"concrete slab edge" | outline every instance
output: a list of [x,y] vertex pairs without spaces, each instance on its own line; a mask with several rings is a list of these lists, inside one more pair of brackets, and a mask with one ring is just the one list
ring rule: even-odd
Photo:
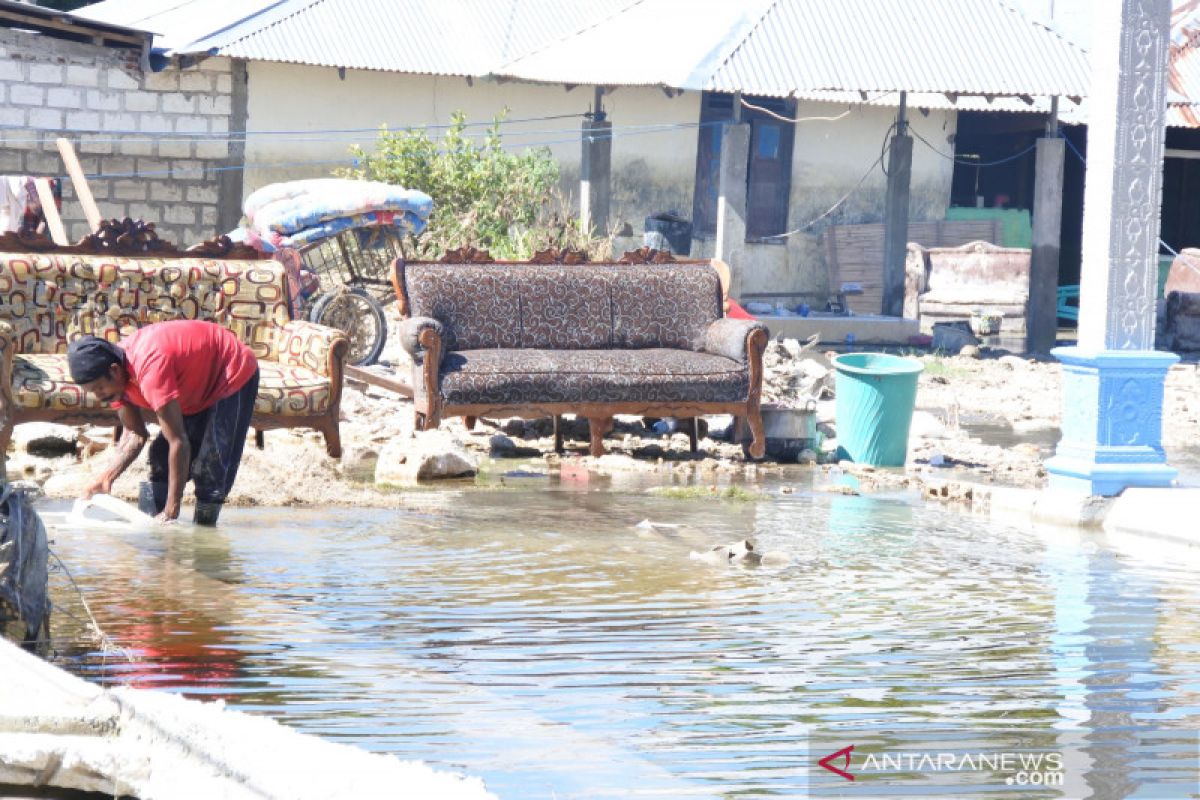
[[94,686],[24,651],[6,640],[0,640],[0,670],[6,684],[0,691],[0,783],[47,786],[130,795],[144,800],[194,798],[345,798],[409,796],[473,800],[492,797],[480,779],[435,770],[422,763],[401,760],[303,734],[267,718],[225,709],[223,702],[204,703],[164,692],[124,688],[109,690]]

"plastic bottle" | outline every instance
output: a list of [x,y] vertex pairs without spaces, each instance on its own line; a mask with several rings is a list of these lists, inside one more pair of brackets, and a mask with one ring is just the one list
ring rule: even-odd
[[678,428],[678,419],[671,417],[666,417],[655,422],[652,427],[654,432],[660,434],[667,434],[675,432]]

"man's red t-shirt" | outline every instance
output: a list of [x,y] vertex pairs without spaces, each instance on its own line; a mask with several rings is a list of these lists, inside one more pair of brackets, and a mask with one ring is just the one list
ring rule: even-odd
[[196,320],[182,320],[157,323],[138,330],[120,343],[125,353],[129,380],[122,398],[111,405],[117,409],[125,402],[158,412],[172,400],[178,400],[183,416],[199,413],[241,389],[257,369],[257,362],[250,348],[243,344],[233,332],[214,323]]

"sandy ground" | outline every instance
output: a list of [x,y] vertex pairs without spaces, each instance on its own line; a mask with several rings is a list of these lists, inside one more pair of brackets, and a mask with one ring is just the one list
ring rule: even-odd
[[[984,351],[981,357],[917,355],[924,363],[911,434],[908,466],[903,470],[867,470],[841,465],[865,477],[863,490],[912,486],[925,479],[966,479],[1007,485],[1040,486],[1044,481],[1043,459],[1052,452],[1061,413],[1061,367],[1055,362]],[[412,504],[414,492],[373,485],[375,461],[385,445],[399,441],[401,451],[413,441],[411,401],[384,390],[349,382],[343,395],[343,458],[329,459],[319,433],[298,431],[269,431],[262,452],[248,444],[230,504],[244,505],[329,505],[397,507]],[[782,473],[779,465],[747,463],[738,444],[703,438],[699,454],[690,454],[685,433],[661,436],[648,431],[639,419],[621,418],[607,441],[610,455],[597,460],[586,456],[587,430],[583,421],[568,425],[568,452],[561,457],[553,453],[549,420],[484,420],[470,433],[457,418],[442,423],[459,445],[481,461],[483,470],[496,474],[519,467],[552,473],[561,471],[628,472],[661,473],[665,482],[718,483],[734,478],[751,482],[763,476]],[[794,341],[769,345],[764,396],[770,402],[799,406],[809,395],[818,399],[818,417],[824,440],[814,469],[828,469],[836,448],[834,381],[827,354]],[[19,434],[8,458],[9,477],[37,483],[49,497],[73,498],[110,457],[108,428],[79,429],[75,453],[50,458],[23,452]],[[1164,445],[1185,447],[1200,440],[1200,372],[1195,362],[1174,366],[1167,379],[1164,409]],[[114,485],[114,494],[135,501],[139,482],[146,477],[144,457]],[[409,366],[394,346],[384,353],[398,374],[406,376]],[[729,419],[709,419],[711,433],[719,435]]]

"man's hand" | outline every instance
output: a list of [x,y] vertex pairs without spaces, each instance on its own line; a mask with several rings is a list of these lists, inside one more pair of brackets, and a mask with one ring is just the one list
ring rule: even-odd
[[88,500],[97,494],[110,494],[114,479],[107,471],[91,481],[84,489],[82,495],[82,499]]
[[160,523],[171,523],[178,519],[180,512],[180,503],[168,503],[164,510],[155,517],[155,520]]

